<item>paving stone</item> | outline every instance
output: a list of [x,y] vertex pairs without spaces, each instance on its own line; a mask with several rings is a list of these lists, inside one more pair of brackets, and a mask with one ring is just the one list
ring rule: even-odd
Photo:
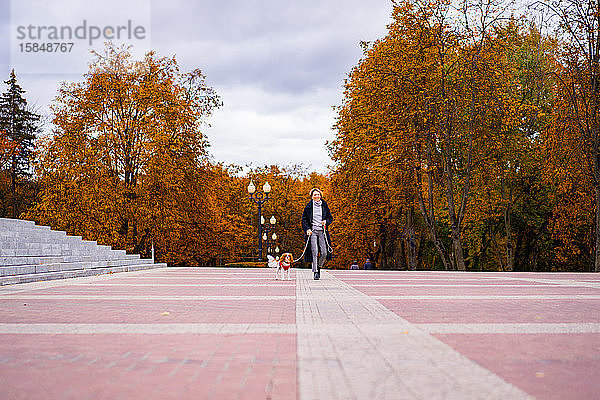
[[276,281],[271,269],[165,268],[117,274],[0,287],[0,398],[89,399],[518,399],[522,398],[557,399],[600,398],[600,390],[595,376],[600,367],[600,324],[596,292],[600,284],[600,274],[483,273],[372,271],[323,271],[323,280],[314,281],[309,270],[292,269],[293,281]]
[[596,377],[600,367],[600,331],[595,333],[576,333],[570,332],[567,339],[564,334],[554,334],[550,332],[543,334],[468,334],[434,335],[439,339],[487,369],[522,388],[539,399],[562,399],[585,400],[598,398],[600,391],[600,383]]
[[[417,328],[388,310],[376,301],[323,271],[323,279],[314,282],[308,273],[297,275],[297,292],[298,356],[298,370],[299,394],[301,399],[335,398],[340,399],[442,399],[507,399],[530,398],[527,394],[476,364],[425,332]],[[455,369],[462,373],[454,374]]]
[[0,349],[4,362],[0,364],[0,398],[11,399],[200,399],[268,398],[295,399],[296,393],[295,366],[295,335],[291,334],[246,334],[192,335],[179,334],[174,337],[166,334],[133,335],[129,334],[47,335],[2,335]]
[[438,300],[430,299],[397,299],[393,300],[379,299],[382,304],[402,317],[413,323],[526,323],[530,322],[547,323],[554,323],[567,322],[571,323],[584,322],[600,323],[600,300],[593,299],[589,300],[581,299],[547,300],[531,299],[480,299],[476,301],[469,299]]

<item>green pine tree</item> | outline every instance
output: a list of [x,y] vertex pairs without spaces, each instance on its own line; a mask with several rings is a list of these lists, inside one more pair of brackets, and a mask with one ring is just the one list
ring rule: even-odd
[[31,171],[31,165],[36,135],[40,130],[40,115],[31,111],[23,95],[25,91],[18,85],[14,69],[12,69],[9,80],[5,81],[9,89],[0,96],[0,130],[6,141],[15,145],[5,168],[2,172],[0,193],[2,200],[1,216],[9,216],[15,218],[25,209],[27,203],[24,188],[30,183]]

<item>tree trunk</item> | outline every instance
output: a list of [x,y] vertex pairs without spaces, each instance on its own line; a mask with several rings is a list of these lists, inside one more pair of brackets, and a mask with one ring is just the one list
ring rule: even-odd
[[434,244],[440,255],[445,270],[449,270],[452,269],[449,260],[451,259],[450,258],[445,247],[441,241],[436,237],[435,241],[434,239]]
[[512,232],[512,227],[511,216],[512,212],[513,190],[513,185],[514,181],[515,180],[511,179],[510,188],[508,192],[508,196],[506,196],[504,185],[504,178],[501,183],[501,193],[502,197],[506,204],[503,209],[504,226],[505,230],[506,238],[506,271],[513,271],[514,269],[515,247]]
[[445,165],[444,166],[446,177],[446,193],[448,205],[448,209],[451,232],[452,250],[452,263],[455,270],[466,271],[466,266],[464,260],[464,255],[462,246],[459,217],[457,218],[454,201],[454,193],[453,176],[450,165],[450,160],[445,160]]
[[466,271],[466,266],[464,261],[464,257],[462,244],[460,232],[460,228],[453,225],[452,228],[452,243],[455,263],[454,264],[455,268],[460,271]]
[[506,271],[514,271],[514,260],[515,254],[514,243],[512,235],[511,219],[510,218],[511,207],[509,203],[504,209],[504,221],[506,237]]
[[408,264],[407,257],[408,259],[407,251],[406,238],[405,238],[399,242],[399,246],[398,253],[399,251],[399,256],[396,260],[399,260],[399,264],[398,261],[396,263],[396,267],[401,270],[407,270],[409,269]]
[[479,255],[477,264],[479,264],[479,271],[483,271],[484,267],[484,263],[486,259],[487,250],[489,241],[486,239],[487,225],[488,224],[486,221],[486,227],[483,229],[481,239],[481,244],[482,242],[481,248],[480,255]]
[[383,233],[382,235],[381,233],[379,247],[381,251],[381,269],[388,269],[388,265],[387,248],[387,242],[385,233]]
[[414,220],[414,208],[411,204],[411,207],[407,211],[407,223],[406,246],[408,257],[408,270],[416,270],[417,261],[415,233]]
[[[449,259],[447,251],[444,245],[438,237],[436,228],[435,224],[435,220],[433,215],[430,216],[426,209],[422,198],[419,198],[419,203],[422,215],[424,216],[432,240],[439,254],[443,264],[445,270],[449,270]],[[433,208],[430,213],[433,214]]]
[[17,218],[18,214],[17,209],[17,175],[16,168],[17,170],[17,165],[16,157],[13,158],[11,169],[11,203],[12,207],[11,214],[12,218]]
[[[600,184],[596,183],[595,186],[595,204],[596,208],[595,219],[595,246],[594,269],[595,272],[600,272]],[[595,167],[597,170],[597,162]]]
[[[436,223],[434,211],[434,205],[433,194],[434,184],[432,174],[431,172],[427,172],[428,195],[428,207],[426,207],[422,192],[422,174],[420,165],[416,165],[414,169],[417,187],[417,197],[421,213],[425,221],[432,240],[441,258],[445,270],[449,270],[449,258],[445,247],[437,235]],[[428,142],[428,147],[427,158],[429,165],[433,165],[433,160],[431,154],[430,144]],[[419,150],[415,148],[416,155],[415,160],[421,160]]]
[[[495,252],[497,256],[499,265],[500,265],[500,270],[503,272],[507,271],[506,270],[503,261],[502,256],[500,251],[496,252]],[[494,239],[495,246],[493,247],[495,248],[499,247]]]

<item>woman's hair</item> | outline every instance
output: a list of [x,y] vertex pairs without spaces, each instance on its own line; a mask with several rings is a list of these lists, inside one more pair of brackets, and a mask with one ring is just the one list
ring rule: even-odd
[[321,194],[321,198],[323,198],[323,193],[320,189],[316,188],[312,188],[310,192],[310,197],[312,198],[313,193],[316,191],[317,191]]

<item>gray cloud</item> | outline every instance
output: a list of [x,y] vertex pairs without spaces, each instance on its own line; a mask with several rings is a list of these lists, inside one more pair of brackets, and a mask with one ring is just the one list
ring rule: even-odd
[[[150,46],[160,57],[175,55],[183,71],[201,67],[209,82],[223,97],[225,105],[208,120],[213,127],[205,129],[212,146],[210,150],[216,160],[231,163],[258,165],[276,163],[284,165],[302,163],[322,172],[330,161],[323,143],[333,138],[332,126],[335,116],[331,107],[341,102],[343,80],[362,55],[358,42],[384,36],[391,12],[391,2],[387,0],[308,0],[304,1],[272,0],[215,0],[185,1],[148,0],[151,4]],[[27,92],[28,99],[46,110],[61,80],[77,80],[83,74],[72,76],[35,75],[19,74],[19,68],[15,65],[21,84]],[[102,13],[107,19],[114,10],[114,0],[110,0]],[[0,19],[0,32],[7,32],[9,21],[5,13]],[[80,10],[89,1],[57,0],[61,3],[73,1]],[[6,41],[0,44],[0,52],[10,45]],[[5,77],[12,66],[5,65]],[[2,61],[8,64],[4,51]]]
[[[0,0],[0,9],[4,10],[0,14],[0,71],[9,71],[10,67],[10,6],[10,0]],[[3,81],[7,79],[2,79]]]
[[162,10],[160,3],[153,6],[152,44],[162,47],[164,39],[172,44],[178,54],[193,49],[198,60],[202,60],[205,69],[211,78],[223,84],[242,84],[251,83],[271,90],[297,92],[340,82],[351,65],[355,63],[360,53],[357,45],[360,40],[372,40],[384,32],[391,5],[387,0],[373,1],[342,1],[338,0],[320,1],[246,1],[200,2],[188,11],[196,17],[179,21],[181,9],[170,4]]

